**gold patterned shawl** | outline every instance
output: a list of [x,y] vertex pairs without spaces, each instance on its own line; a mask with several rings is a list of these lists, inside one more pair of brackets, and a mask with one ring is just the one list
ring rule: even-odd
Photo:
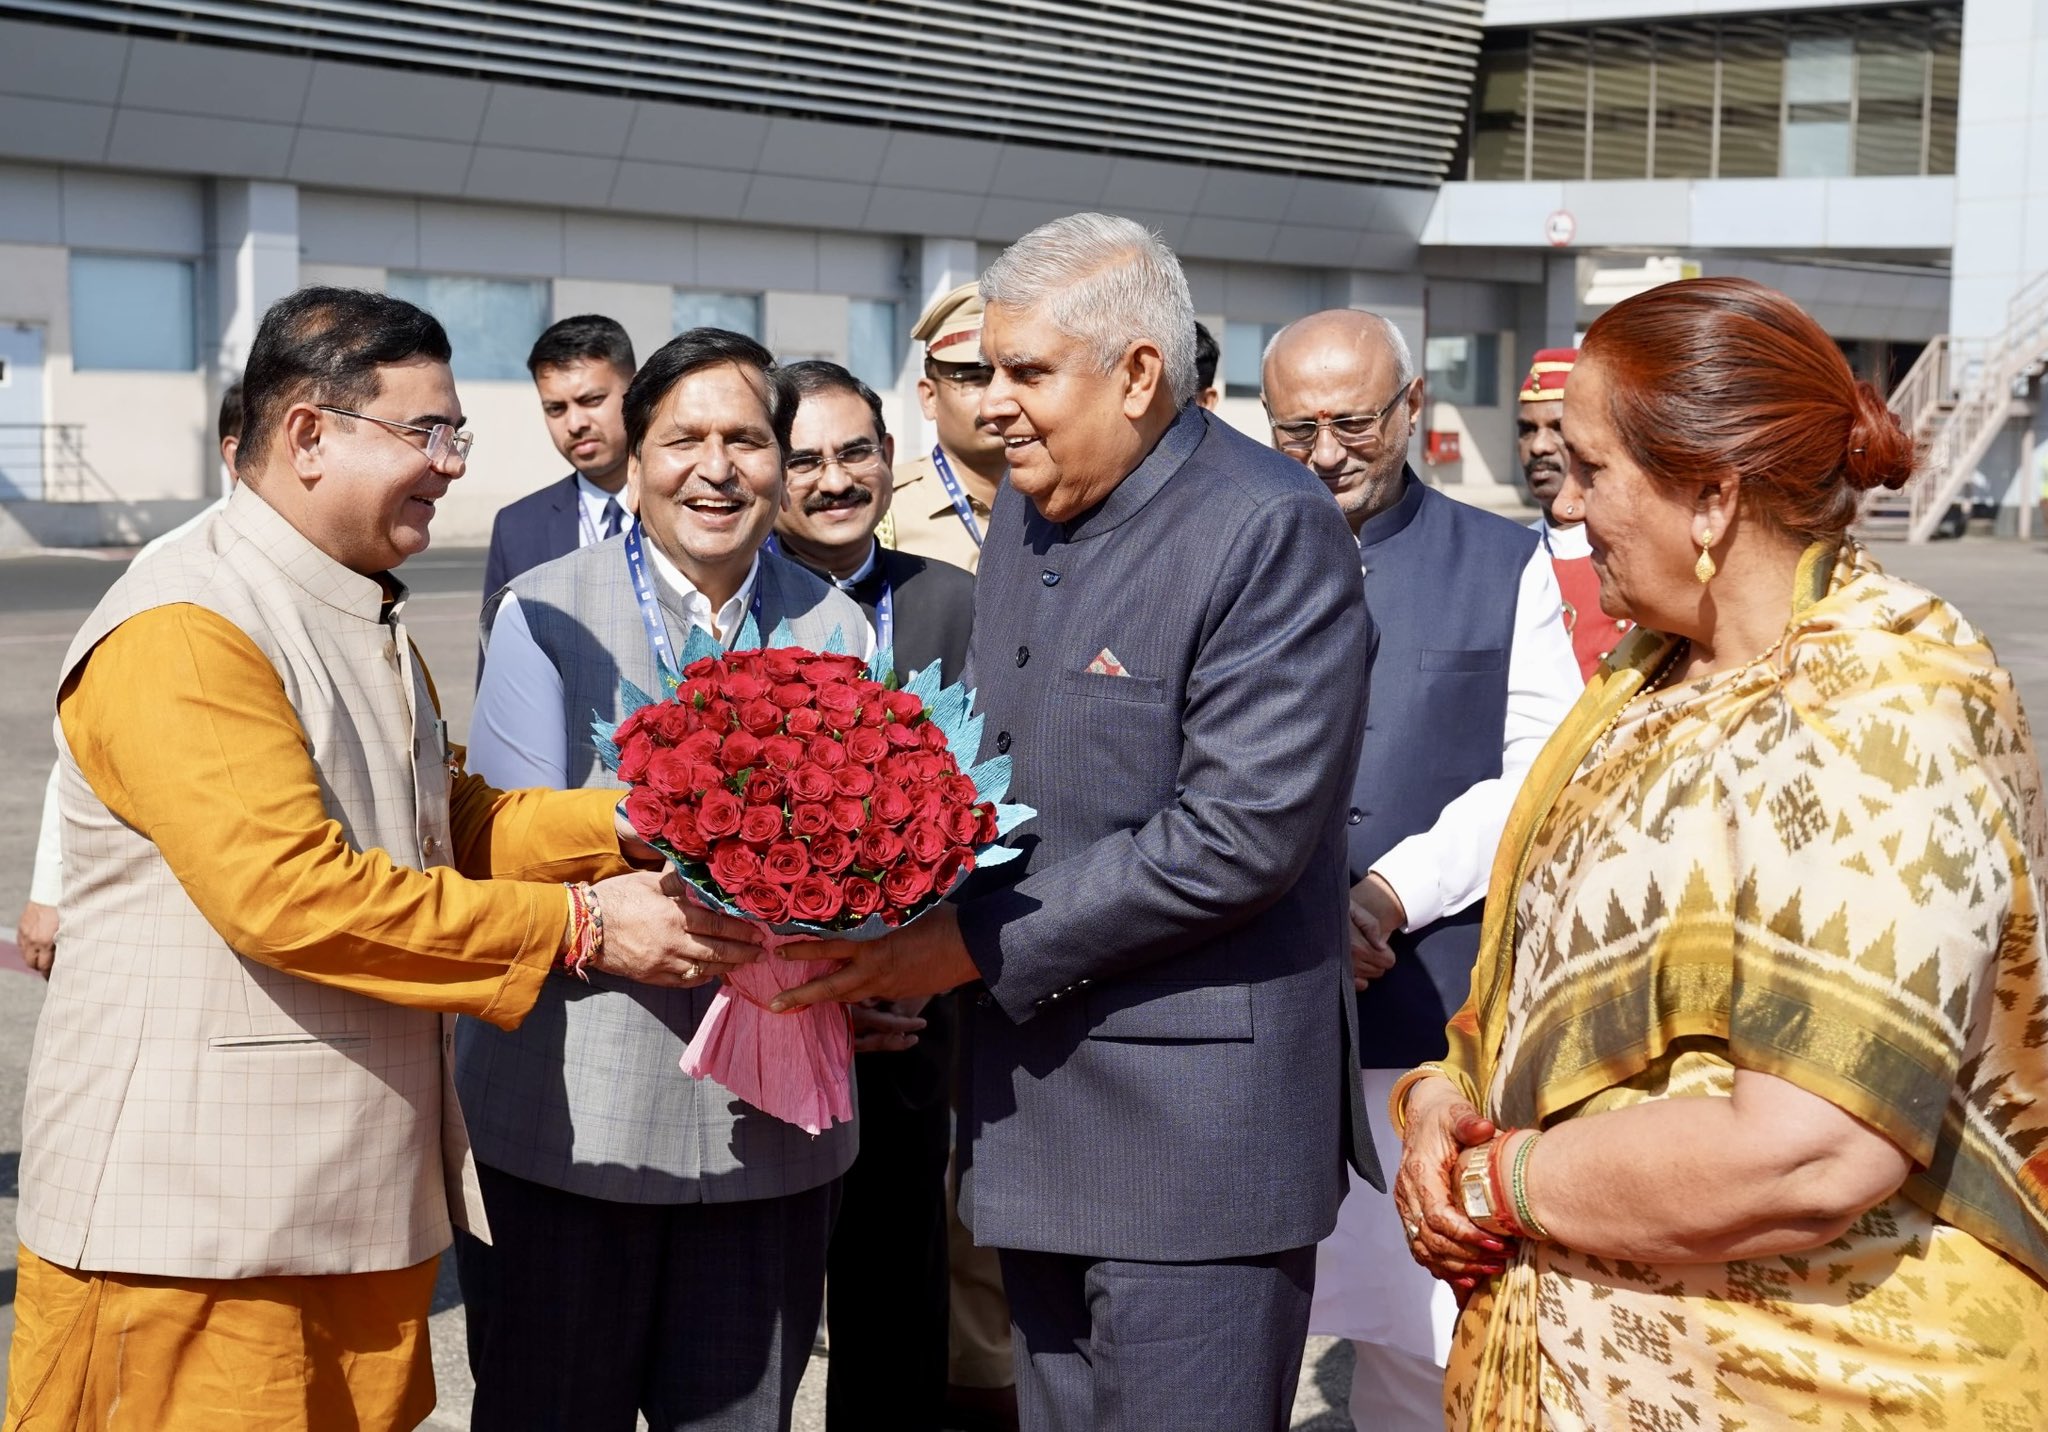
[[[1817,1093],[1893,1138],[1916,1163],[1904,1194],[2048,1282],[2048,971],[2041,920],[2048,849],[2039,764],[2009,676],[1974,629],[1942,599],[1887,575],[1855,545],[1812,547],[1800,561],[1791,623],[1781,646],[1757,664],[1637,698],[1676,642],[1639,630],[1610,657],[1532,768],[1507,827],[1492,878],[1471,998],[1450,1023],[1451,1055],[1438,1067],[1502,1125],[1530,1126],[1570,1116],[1595,1096],[1653,1072],[1675,1050],[1705,1038],[1735,1066],[1770,1072]],[[1475,1427],[1535,1426],[1535,1270],[1525,1256],[1492,1291],[1484,1401]]]

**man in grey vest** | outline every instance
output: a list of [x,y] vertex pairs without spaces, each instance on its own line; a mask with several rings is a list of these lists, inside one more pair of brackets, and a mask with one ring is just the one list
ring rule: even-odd
[[[1385,1112],[1392,1082],[1410,1067],[1445,1054],[1444,1021],[1465,1001],[1493,855],[1523,772],[1577,696],[1580,684],[1551,564],[1530,530],[1426,487],[1405,460],[1424,401],[1423,385],[1399,330],[1378,314],[1337,309],[1298,320],[1275,337],[1264,360],[1263,391],[1276,447],[1314,473],[1336,500],[1358,543],[1356,557],[1381,640],[1373,662],[1373,707],[1346,814],[1352,889],[1352,947],[1366,1107],[1378,1139],[1396,1146]],[[1313,1330],[1349,1336],[1357,1346],[1351,1410],[1358,1426],[1397,1432],[1442,1428],[1441,1385],[1454,1302],[1450,1290],[1413,1263],[1388,1195],[1355,1180],[1334,1232],[1319,1251]]]
[[[475,1144],[493,1241],[457,1244],[476,1391],[474,1427],[631,1432],[639,1411],[654,1429],[784,1430],[820,1318],[826,1251],[841,1177],[857,1150],[853,1124],[813,1137],[681,1072],[678,1062],[715,992],[710,988],[653,991],[601,979],[549,991],[515,1037],[466,1020],[457,1031],[456,1082]],[[667,343],[640,368],[624,398],[627,442],[641,517],[633,528],[519,575],[487,615],[487,653],[472,723],[472,763],[532,785],[616,788],[592,747],[591,720],[620,718],[620,678],[658,694],[657,646],[678,652],[693,625],[729,646],[750,616],[764,638],[786,619],[798,644],[822,650],[837,632],[851,651],[867,656],[873,637],[858,605],[807,570],[762,548],[785,498],[783,466],[796,397],[764,348],[737,333],[696,328]]]

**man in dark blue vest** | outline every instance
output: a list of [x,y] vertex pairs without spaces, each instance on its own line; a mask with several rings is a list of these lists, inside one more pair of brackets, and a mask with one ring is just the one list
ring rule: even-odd
[[[1356,538],[1364,587],[1380,636],[1372,673],[1372,706],[1348,811],[1353,956],[1366,1106],[1381,1148],[1397,1146],[1384,1112],[1393,1079],[1416,1064],[1445,1055],[1444,1022],[1466,1000],[1491,862],[1521,777],[1581,688],[1554,573],[1534,531],[1444,496],[1420,481],[1405,459],[1425,395],[1402,334],[1383,317],[1337,309],[1304,318],[1278,334],[1264,359],[1264,397],[1276,447],[1309,468],[1334,495]],[[1351,1406],[1357,1425],[1392,1432],[1442,1427],[1441,1385],[1453,1306],[1449,1290],[1412,1263],[1390,1198],[1355,1179],[1335,1231],[1320,1249],[1313,1330],[1350,1337],[1358,1345]]]

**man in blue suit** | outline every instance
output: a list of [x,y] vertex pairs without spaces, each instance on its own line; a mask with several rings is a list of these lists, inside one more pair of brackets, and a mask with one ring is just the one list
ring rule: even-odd
[[552,440],[573,471],[566,477],[504,507],[494,519],[483,593],[486,602],[521,573],[620,532],[633,514],[626,488],[628,457],[622,402],[636,368],[631,340],[619,322],[600,315],[581,315],[554,322],[536,341],[527,360]]
[[1048,223],[1016,243],[984,276],[984,353],[994,369],[980,417],[1003,433],[1010,465],[983,548],[970,661],[985,722],[983,755],[1012,761],[1014,796],[1039,814],[1010,838],[1026,852],[961,899],[882,941],[807,949],[847,964],[785,999],[900,997],[971,983],[973,1071],[961,1138],[972,1149],[962,1209],[978,1243],[999,1248],[1016,1336],[1021,1425],[1029,1432],[1285,1429],[1304,1345],[1318,1242],[1333,1227],[1349,1159],[1370,1180],[1381,1179],[1357,1095],[1346,918],[1346,802],[1360,746],[1373,635],[1346,525],[1311,475],[1195,406],[1194,318],[1184,275],[1163,243],[1131,221],[1088,213]]

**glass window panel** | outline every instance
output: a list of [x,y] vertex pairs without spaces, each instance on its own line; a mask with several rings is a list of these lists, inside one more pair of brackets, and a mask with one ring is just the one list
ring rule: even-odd
[[759,294],[680,290],[674,293],[672,305],[672,322],[678,333],[697,327],[715,327],[742,334],[762,342],[762,300]]
[[73,253],[69,266],[70,317],[74,367],[79,370],[189,371],[197,367],[194,265],[183,260]]
[[1715,73],[1715,45],[1713,31],[1704,27],[1667,26],[1657,29],[1655,60],[1654,178],[1706,178],[1712,175]]
[[1785,131],[1780,172],[1788,177],[1842,177],[1851,171],[1850,125],[1854,75],[1854,46],[1852,36],[1834,31],[1837,22],[1801,20],[1787,39],[1784,66]]
[[1517,42],[1510,47],[1481,52],[1471,146],[1471,179],[1522,181],[1526,176],[1527,150],[1528,48]]
[[506,280],[417,273],[393,272],[388,277],[387,292],[413,303],[437,317],[447,332],[451,349],[451,370],[459,380],[514,380],[528,377],[525,362],[532,345],[549,321],[550,295],[548,282],[537,280]]
[[1646,31],[1610,29],[1595,32],[1591,116],[1591,177],[1595,179],[1641,179],[1648,175],[1651,54],[1649,37]]
[[1930,62],[1927,173],[1939,175],[1955,173],[1955,146],[1959,66],[1960,14],[1938,13],[1935,17],[1930,42]]
[[1921,173],[1928,63],[1925,24],[1912,18],[1886,16],[1868,20],[1857,39],[1855,173],[1859,175],[1909,175]]
[[895,389],[907,346],[898,329],[900,307],[893,301],[855,298],[848,301],[848,369],[877,391]]
[[1717,177],[1776,177],[1779,172],[1784,37],[1782,25],[1771,20],[1728,23],[1723,29],[1721,44],[1721,85]]
[[1788,37],[1784,65],[1784,98],[1789,105],[1847,103],[1853,93],[1854,43],[1850,35],[1797,33]]
[[1228,321],[1224,326],[1221,363],[1225,386],[1225,396],[1258,398],[1262,392],[1262,364],[1265,347],[1284,325],[1274,323]]
[[1433,400],[1473,407],[1497,407],[1499,399],[1498,365],[1499,345],[1497,333],[1431,336],[1425,340],[1424,354],[1427,394]]
[[1531,178],[1536,179],[1582,179],[1586,176],[1587,100],[1589,48],[1587,36],[1579,33],[1545,31],[1536,33],[1532,48],[1531,89]]

